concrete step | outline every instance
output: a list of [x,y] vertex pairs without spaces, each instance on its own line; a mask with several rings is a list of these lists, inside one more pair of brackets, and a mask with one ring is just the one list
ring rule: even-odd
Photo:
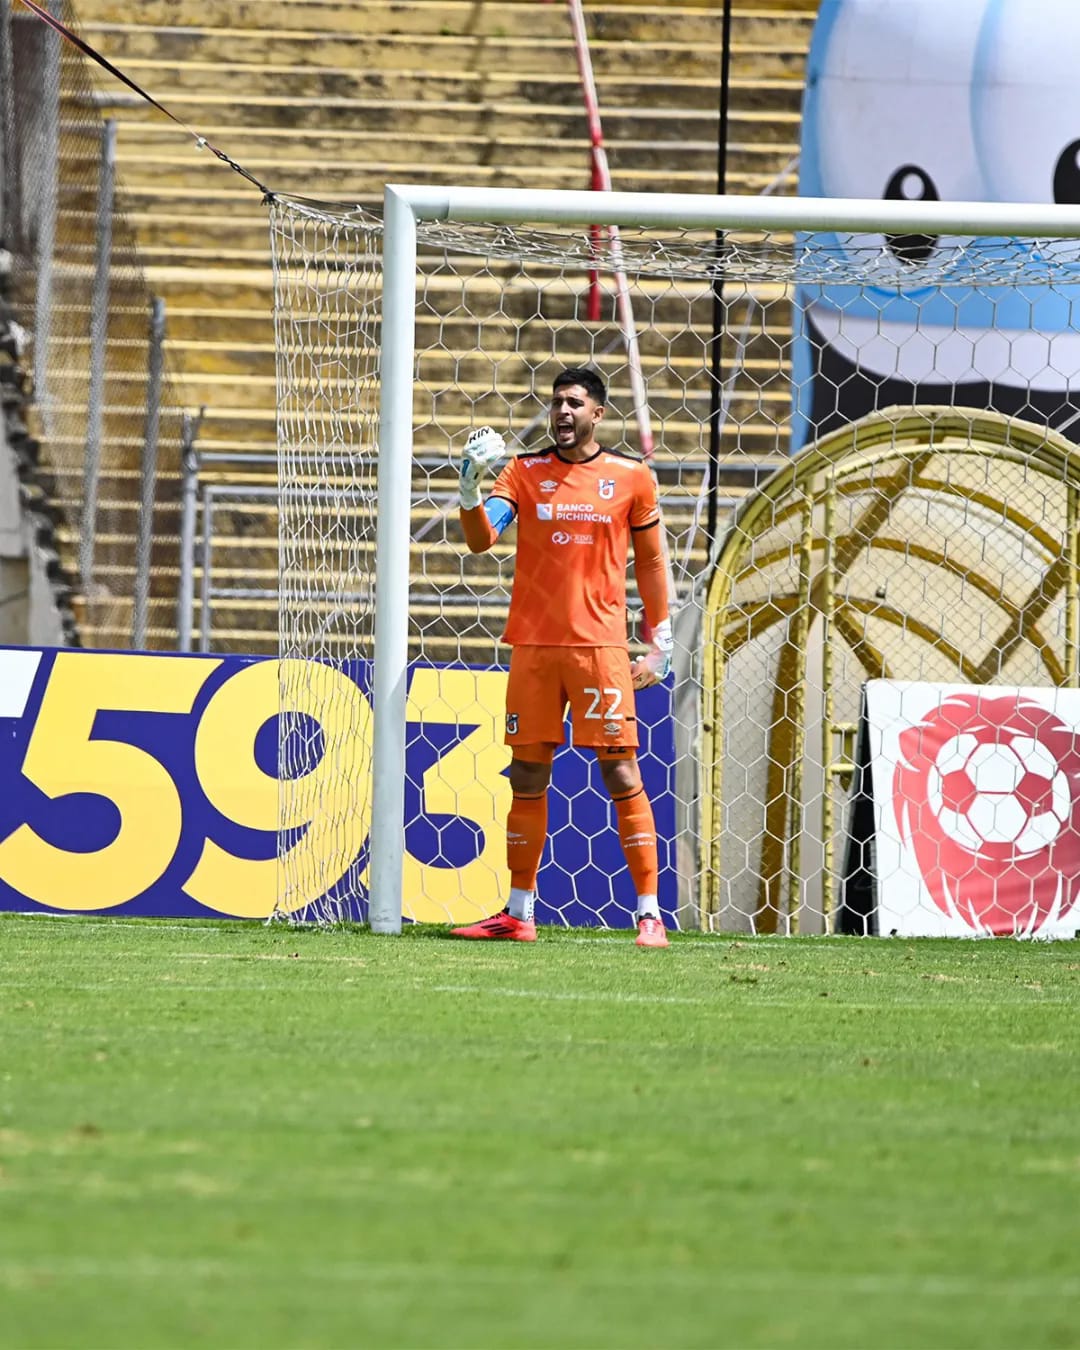
[[[449,295],[456,310],[466,297],[492,301],[498,322],[501,301],[509,293],[519,296],[575,296],[588,286],[592,260],[581,253],[584,237],[581,230],[554,231],[524,227],[519,231],[520,253],[511,253],[501,232],[488,231],[486,248],[483,227],[459,232],[452,226],[420,226],[417,264],[425,305],[435,304],[435,297]],[[279,216],[271,218],[280,248],[277,268],[287,283],[294,270],[306,296],[348,289],[356,296],[356,272],[370,270],[372,296],[378,297],[382,254],[379,223],[368,216],[369,228],[358,218],[338,233],[334,206],[327,207],[324,230],[319,232],[310,215],[301,208],[290,214],[285,202]],[[633,278],[634,295],[646,303],[672,289],[690,302],[706,295],[715,260],[715,235],[710,232],[659,228],[654,231],[621,231],[622,269]],[[725,282],[725,298],[735,303],[752,289],[760,301],[784,297],[781,285],[767,280],[775,261],[770,254],[762,283],[755,283],[746,263]],[[74,245],[60,258],[58,273],[73,286],[88,285],[94,274],[83,245]],[[225,264],[217,270],[230,281],[238,276],[260,280],[271,277],[271,260],[266,250],[257,249],[246,264]],[[114,304],[127,304],[141,310],[139,282],[121,267],[114,270],[111,295]],[[600,256],[600,295],[612,300],[617,288],[605,256]],[[661,246],[669,248],[670,273],[663,274],[655,252]],[[155,273],[170,279],[185,272],[183,265],[156,267]],[[310,253],[320,254],[320,268],[310,268]],[[354,322],[350,314],[336,321],[343,324]],[[782,246],[778,236],[772,236],[775,247]]]
[[[508,662],[509,648],[501,645],[495,636],[458,635],[436,641],[412,637],[409,643],[409,659],[444,663],[461,662],[482,665]],[[277,656],[279,647],[276,628],[272,626],[262,629],[248,628],[239,623],[234,626],[222,627],[224,620],[234,616],[215,612],[209,651],[221,655]],[[80,639],[88,649],[123,650],[130,646],[130,622],[94,622],[83,620],[79,625]],[[321,650],[339,659],[355,656],[357,651],[356,638],[352,633],[330,633],[323,635]],[[175,628],[150,626],[147,635],[147,650],[175,650]],[[194,634],[195,650],[199,650],[200,632],[197,625]]]
[[[279,516],[278,509],[216,499],[213,506],[211,568],[215,585],[220,584],[222,559],[234,552],[240,584],[256,590],[265,586],[255,578],[260,571],[273,574],[275,590],[279,553]],[[420,503],[411,512],[414,560],[413,568],[425,590],[433,587],[428,568],[449,567],[467,557],[457,514],[456,493],[444,504]],[[321,566],[357,568],[359,554],[366,552],[368,565],[374,566],[375,533],[373,512],[342,510],[331,515],[314,511],[306,523],[328,539],[320,555],[319,586],[331,586]],[[114,567],[125,568],[134,576],[134,543],[138,517],[126,502],[103,498],[98,517],[99,538],[115,557]],[[694,524],[691,511],[663,504],[666,529],[673,540],[688,535]],[[159,541],[156,562],[169,567],[178,566],[179,540],[175,533]],[[58,502],[75,519],[81,497],[59,497]],[[445,591],[463,584],[459,566],[446,573]],[[496,558],[483,568],[491,573],[485,586],[497,584]],[[200,547],[204,522],[200,513],[196,555],[201,559]],[[470,569],[475,583],[477,569]]]
[[[260,26],[256,29],[171,26],[154,27],[144,23],[82,23],[81,36],[129,75],[131,62],[161,60],[185,66],[193,62],[287,63],[324,70],[343,68],[376,70],[384,73],[421,68],[428,72],[487,71],[526,73],[566,65],[574,69],[577,54],[566,24],[552,25],[546,37],[457,34],[332,33]],[[637,73],[649,77],[716,79],[721,66],[720,23],[716,22],[710,39],[704,35],[678,40],[676,25],[655,25],[660,30],[644,41],[590,39],[590,55],[596,75]],[[731,57],[763,78],[802,79],[806,48],[801,33],[781,42],[746,43],[733,40]]]
[[[541,387],[548,374],[556,367],[582,361],[583,342],[580,332],[553,335],[544,331],[503,329],[506,341],[517,347],[513,354],[493,359],[497,332],[487,332],[486,351],[475,346],[475,325],[471,334],[462,333],[463,341],[445,341],[441,346],[421,348],[418,363],[418,381],[430,388],[446,388],[461,381],[520,384],[532,380]],[[166,350],[171,369],[183,371],[185,378],[211,374],[241,380],[274,378],[278,349],[275,343],[166,337]],[[645,327],[638,339],[644,374],[650,389],[679,385],[705,376],[709,363],[704,343],[707,335],[688,330],[665,335]],[[788,377],[789,366],[786,348],[776,346],[775,334],[764,331],[758,334],[758,343],[746,342],[742,366],[748,379],[758,382]],[[307,358],[323,367],[333,363],[343,370],[359,370],[377,349],[345,343],[312,345]],[[109,341],[109,369],[136,373],[145,366],[146,343],[136,339],[118,339]],[[51,344],[58,362],[72,362],[76,369],[89,359],[90,341],[87,337]],[[618,372],[624,365],[621,340],[600,363],[602,369]],[[723,334],[722,361],[729,369],[736,356],[736,333]]]
[[[528,333],[523,333],[520,353],[494,361],[491,352],[459,347],[424,351],[419,360],[419,380],[430,388],[443,388],[461,381],[481,385],[486,378],[492,385],[533,381],[546,393],[545,375],[556,366],[567,366],[581,360],[581,339],[567,334],[565,347],[552,353],[549,346],[528,353]],[[274,378],[277,352],[273,344],[238,345],[229,342],[185,341],[167,341],[167,350],[176,367],[189,379],[207,373],[242,380],[255,379],[266,380]],[[708,366],[701,337],[695,333],[682,333],[660,352],[660,339],[646,329],[640,343],[644,374],[650,391],[707,377]],[[756,355],[751,347],[741,366],[747,380],[760,383],[790,378],[790,367],[785,350]],[[344,370],[359,369],[369,350],[329,347],[312,349],[312,359],[322,364],[336,363]],[[723,363],[729,371],[735,358],[735,338],[727,334],[723,344]],[[622,366],[621,347],[612,354],[612,363]],[[671,352],[672,343],[684,349],[685,356]],[[77,348],[70,354],[78,359]]]
[[[230,101],[251,96],[265,98],[270,87],[277,99],[314,101],[332,117],[334,106],[344,100],[352,116],[355,102],[384,101],[430,102],[462,101],[484,106],[530,103],[580,110],[582,104],[580,85],[572,55],[569,64],[559,63],[525,74],[504,69],[431,71],[417,67],[386,72],[365,67],[319,68],[280,62],[195,61],[126,59],[124,72],[168,106],[183,107],[182,97],[227,89]],[[719,64],[706,76],[650,74],[633,75],[616,66],[617,73],[596,75],[600,108],[641,106],[667,109],[716,107]],[[769,78],[733,75],[729,85],[733,110],[780,111],[798,115],[801,107],[801,77]],[[96,87],[110,97],[120,97],[113,80],[100,79]]]
[[[427,3],[375,0],[344,4],[337,0],[231,0],[227,3],[200,0],[141,0],[139,18],[146,25],[236,29],[254,32],[282,29],[334,34],[431,35],[488,38],[514,37],[546,40],[569,32],[567,17],[558,10],[531,3],[476,3],[472,0],[431,0]],[[705,0],[700,4],[596,4],[589,1],[585,16],[591,40],[658,41],[677,33],[683,41],[717,41],[723,12],[714,0]],[[814,10],[781,5],[774,0],[770,6],[733,5],[733,34],[745,41],[763,39],[781,29],[810,29]],[[132,17],[131,6],[121,0],[79,0],[81,25],[126,24]]]
[[[516,386],[502,374],[496,390],[487,383],[468,383],[442,390],[419,386],[413,399],[417,445],[427,444],[430,435],[445,448],[445,436],[461,436],[483,420],[504,427],[510,421],[519,428],[544,414],[544,402],[532,389],[547,390],[547,370],[533,384]],[[205,426],[246,424],[246,431],[228,437],[242,442],[258,438],[258,423],[273,425],[275,418],[275,388],[273,375],[198,374],[185,371],[174,378],[173,391],[183,408],[208,408]],[[705,370],[697,370],[693,384],[675,389],[650,380],[648,398],[654,433],[673,451],[697,435],[709,415],[711,382]],[[109,468],[136,466],[136,451],[120,450],[137,437],[144,418],[144,376],[110,372],[105,383],[104,464]],[[752,371],[746,372],[727,397],[729,423],[744,428],[762,423],[773,429],[783,427],[791,405],[790,381],[785,370],[767,369],[755,384]],[[636,425],[624,386],[610,395],[605,424],[609,436],[636,441]],[[315,425],[341,419],[343,412],[334,413],[319,402],[334,385],[325,380],[309,390],[294,385],[293,398],[326,409],[307,414]],[[374,390],[361,401],[347,397],[346,386],[340,384],[338,405],[355,421],[378,414],[378,393]],[[57,416],[76,419],[84,413],[84,401],[62,402],[57,403]],[[171,421],[178,424],[176,409],[170,409]],[[545,436],[542,422],[535,435]],[[166,446],[179,438],[167,437]],[[63,397],[63,384],[55,385]]]
[[[465,548],[455,510],[445,521],[438,521],[444,531],[437,538],[433,533],[411,544],[411,585],[419,603],[439,602],[459,610],[475,599],[506,598],[513,578],[514,538],[480,555],[472,555]],[[211,558],[211,582],[213,589],[277,593],[280,569],[275,515],[224,509],[220,504],[215,508]],[[327,539],[312,586],[315,594],[358,586],[375,571],[375,540],[370,520],[356,520],[348,533],[336,531]],[[136,571],[133,558],[122,555],[131,538],[125,531],[101,531],[100,542],[114,560],[101,563],[100,578],[113,597],[131,596]],[[173,599],[181,569],[174,539],[169,541],[170,551],[163,550],[154,570],[152,597],[159,604]],[[677,542],[682,524],[665,508],[665,522],[670,536]],[[78,542],[75,533],[62,526],[58,538],[63,549]],[[431,514],[426,505],[414,512],[414,526],[426,524]],[[728,520],[742,496],[725,498],[723,519]],[[198,546],[192,572],[198,583],[202,578],[202,556]]]
[[[513,577],[514,543],[510,542],[477,556],[467,552],[454,515],[451,536],[411,545],[410,584],[414,605],[429,609],[438,604],[458,614],[478,604],[506,603]],[[219,506],[214,515],[209,577],[215,605],[218,598],[249,602],[254,607],[277,601],[280,567],[275,519],[224,513]],[[375,564],[374,534],[363,521],[367,534],[360,540],[361,522],[357,522],[355,535],[325,549],[310,583],[314,597],[370,584]],[[95,580],[115,599],[131,599],[137,572],[130,558],[123,556],[131,541],[127,532],[103,529],[99,539],[109,559],[95,569]],[[150,600],[157,609],[174,608],[182,564],[176,549],[155,560]],[[669,511],[664,513],[668,532],[681,566],[705,561],[695,556],[696,541],[688,552]],[[201,535],[197,535],[192,571],[198,608],[204,575]],[[61,547],[66,549],[77,542],[74,535],[61,530]],[[721,511],[721,524],[731,521],[735,498]],[[632,575],[628,578],[631,598],[637,597]]]
[[[497,385],[501,396],[521,401],[530,385],[545,394],[549,381],[561,367],[583,360],[580,338],[568,333],[560,350],[542,342],[543,334],[536,334],[531,355],[528,333],[522,334],[520,354],[493,361],[491,350],[432,348],[419,353],[417,398],[425,407],[432,396],[473,398],[478,390]],[[272,400],[275,392],[276,350],[272,344],[239,346],[229,342],[170,341],[167,346],[172,374],[169,393],[184,406],[219,402],[221,393],[238,385],[238,403],[261,405]],[[643,369],[651,399],[678,397],[685,388],[710,384],[703,334],[683,332],[677,337],[686,355],[678,356],[663,348],[663,338],[647,329],[642,333]],[[743,345],[739,385],[744,394],[787,384],[791,376],[787,352],[772,332],[764,331]],[[108,397],[128,392],[136,416],[145,398],[145,346],[137,341],[109,343]],[[83,381],[81,362],[88,359],[89,339],[54,343],[56,388],[78,388]],[[343,347],[310,348],[305,357],[324,369],[357,370],[372,353]],[[627,382],[621,344],[598,362],[616,391]],[[729,378],[736,362],[738,334],[725,333],[721,353],[722,378]],[[175,412],[163,427],[167,439],[179,434]],[[322,382],[323,389],[334,388],[334,382]]]
[[[272,351],[276,342],[272,312],[260,308],[252,309],[173,306],[167,312],[167,339],[195,350],[206,343],[216,352],[257,348]],[[638,334],[643,354],[658,359],[696,355],[703,360],[704,343],[711,330],[711,319],[699,329],[688,328],[685,322],[664,322],[650,314],[650,320]],[[477,322],[465,316],[441,316],[417,315],[417,348],[426,352],[440,343],[447,348],[448,361],[457,349],[471,350],[476,344]],[[485,334],[490,334],[498,350],[506,350],[508,344],[523,343],[525,351],[538,347],[557,351],[546,329],[521,326],[508,316],[489,316],[484,323]],[[752,341],[766,343],[763,355],[774,355],[774,344],[786,345],[790,340],[790,306],[777,300],[769,308],[767,328],[762,325],[760,311],[755,310]],[[616,325],[582,321],[566,340],[590,351],[600,351],[620,337]],[[731,305],[728,315],[728,325],[732,340],[745,319],[746,305]]]
[[[427,598],[421,594],[410,599],[410,628],[427,655],[432,640],[453,641],[464,631],[487,633],[490,640],[498,638],[505,626],[508,605],[506,594],[499,592],[485,595],[465,596],[461,605],[449,604],[441,597]],[[261,596],[220,594],[212,597],[208,607],[210,630],[217,636],[242,623],[246,630],[277,632],[279,619],[279,601],[276,595]],[[340,615],[341,603],[335,596],[322,601],[312,597],[304,604],[308,612],[330,617]],[[201,627],[202,607],[200,603],[196,610],[196,623]]]
[[[486,316],[520,323],[576,323],[588,289],[588,277],[568,273],[538,294],[533,283],[505,283],[489,277],[474,277],[464,289],[456,278],[428,277],[420,312],[425,319],[445,314],[458,320],[470,313],[475,323],[484,324]],[[222,267],[203,270],[180,266],[147,268],[147,281],[153,293],[164,298],[168,308],[261,310],[273,314],[273,290],[271,269]],[[660,324],[711,331],[711,293],[706,285],[652,280],[639,283],[633,296],[649,319],[641,327]],[[739,282],[725,287],[725,298],[739,305],[745,303],[748,289]],[[614,293],[605,288],[602,293],[604,324],[611,325],[614,315]],[[762,303],[774,303],[776,288],[769,282],[756,289]],[[340,284],[330,273],[326,278],[328,292]]]
[[[198,439],[198,450],[203,457],[199,472],[199,485],[274,487],[277,482],[277,441],[242,442],[205,436]],[[720,471],[724,494],[737,496],[760,482],[787,459],[783,453],[753,454],[749,442],[740,449],[729,426],[721,449]],[[419,437],[414,460],[416,465],[414,491],[417,498],[430,497],[432,502],[449,501],[456,489],[456,464],[449,458],[446,439],[426,446]],[[693,497],[699,489],[705,469],[704,451],[699,443],[694,457],[674,458],[662,446],[654,461],[660,481],[662,499],[667,502]],[[82,474],[81,464],[82,442],[73,438],[62,444],[59,439],[53,443],[62,457],[65,443],[70,452],[62,466],[45,466],[54,475],[57,493],[76,499],[81,494]],[[173,530],[179,487],[175,463],[159,477],[155,521],[160,513],[167,533]],[[128,463],[104,468],[102,481],[111,484],[110,492],[117,498],[132,501],[139,472]],[[321,473],[310,478],[314,487],[333,481]],[[372,465],[364,481],[375,483],[376,468]],[[350,485],[357,478],[354,469],[347,474]],[[205,458],[209,453],[218,456],[212,463]]]
[[[122,211],[135,215],[145,212],[173,215],[189,207],[193,220],[235,212],[246,215],[259,205],[259,190],[247,184],[221,164],[201,175],[197,166],[174,166],[168,175],[155,174],[155,166],[144,162],[136,175],[127,172],[120,199]],[[320,201],[343,202],[378,216],[382,214],[384,184],[375,172],[363,186],[350,181],[351,167],[336,174],[337,183],[328,181],[332,174],[322,174],[312,182],[301,181],[300,175],[276,174],[268,186],[283,197],[314,197]],[[439,174],[447,186],[516,186],[528,178],[527,170],[491,171],[461,167],[453,173]],[[774,196],[795,197],[796,179],[790,176],[776,189],[774,173],[730,175],[729,192],[755,194],[768,187]],[[614,186],[621,191],[660,192],[672,175],[650,170],[647,174],[621,174]],[[696,194],[715,193],[715,169],[709,173],[679,175],[683,190]],[[93,208],[94,194],[87,189],[69,193],[65,209],[84,218]],[[570,186],[577,189],[590,188],[585,174],[574,174],[568,181],[566,168],[558,174],[544,174],[546,186]],[[423,176],[414,167],[398,166],[397,182],[432,182],[436,176],[425,165]]]
[[[420,423],[430,416],[441,425],[506,419],[508,409],[519,422],[544,412],[550,380],[566,362],[552,359],[536,363],[508,360],[500,363],[495,379],[490,357],[479,356],[470,370],[462,363],[449,384],[444,363],[422,363],[414,395],[415,415]],[[259,373],[253,371],[240,378],[232,371],[175,371],[171,389],[183,406],[260,410],[275,408],[277,389],[273,364],[267,361]],[[309,384],[298,370],[290,386],[292,400],[314,408],[336,407],[340,414],[355,417],[377,413],[379,392],[374,384],[357,390],[355,382],[333,357]],[[703,362],[684,367],[684,380],[665,369],[646,369],[650,412],[659,421],[688,414],[708,415],[699,405],[710,398],[710,383]],[[763,409],[791,399],[786,370],[778,366],[758,367],[744,381],[737,384],[732,397],[733,415],[750,403]],[[104,394],[106,407],[116,417],[128,409],[133,417],[145,416],[146,371],[114,364],[106,371]],[[625,378],[609,385],[608,417],[630,414]],[[80,368],[54,367],[56,388],[78,387]]]
[[[383,99],[290,99],[272,93],[240,97],[213,89],[178,93],[170,109],[219,145],[242,126],[258,136],[276,130],[296,134],[311,130],[317,134],[400,133],[404,125],[413,136],[440,132],[449,125],[458,128],[462,135],[525,136],[541,125],[552,140],[579,134],[585,117],[579,100],[576,106],[514,102]],[[717,139],[718,115],[715,95],[702,106],[661,107],[648,103],[603,107],[604,138],[610,143],[639,136],[643,125],[656,140]],[[729,137],[735,143],[797,142],[800,120],[798,111],[771,113],[736,107],[729,112]],[[117,118],[123,126],[142,124],[169,134],[185,134],[162,121],[160,112],[115,83],[96,91],[93,101],[103,114]]]
[[[568,186],[568,168],[566,162],[478,164],[433,164],[415,156],[415,145],[413,157],[393,162],[349,158],[287,161],[255,151],[242,155],[243,167],[277,194],[347,201],[380,200],[385,182],[460,185],[500,188],[560,189]],[[715,192],[715,148],[702,146],[694,158],[684,154],[657,167],[644,166],[638,157],[612,153],[614,189],[632,192]],[[121,145],[117,162],[126,195],[154,189],[161,193],[170,188],[197,192],[210,182],[207,163],[191,148],[180,146],[175,151],[131,152]],[[754,196],[771,185],[778,167],[770,162],[762,166],[728,173],[728,192]],[[582,148],[581,166],[571,182],[582,189],[589,186],[589,165]],[[82,200],[73,196],[69,205],[88,211],[93,197],[89,194]],[[210,170],[216,180],[228,169],[215,163]]]
[[[234,212],[203,213],[197,216],[178,208],[174,201],[159,206],[152,203],[145,209],[126,212],[127,223],[139,233],[139,256],[143,262],[169,266],[183,266],[185,259],[201,267],[207,257],[230,266],[263,265],[269,261],[270,222],[266,212],[250,201],[245,209],[240,203]],[[88,212],[71,211],[65,218],[65,243],[62,255],[75,265],[89,266],[93,258],[94,217]]]
[[[185,267],[199,268],[215,264],[231,268],[254,268],[271,263],[270,234],[267,217],[239,215],[232,220],[226,216],[206,216],[196,219],[174,211],[141,211],[129,217],[139,224],[141,238],[140,259],[144,265],[169,269]],[[68,232],[69,241],[64,248],[64,261],[69,266],[91,268],[95,255],[94,243],[87,236],[92,228],[88,217],[82,216],[80,226],[81,238],[76,240],[74,230]],[[461,278],[474,277],[482,268],[479,259],[460,254],[452,263]],[[567,262],[567,267],[574,273],[581,265]],[[372,255],[373,265],[379,266],[378,255]],[[358,263],[361,255],[352,255]]]
[[[477,347],[477,323],[466,318],[440,320],[427,314],[417,325],[417,349],[424,364],[424,380],[439,385],[453,382],[458,363],[476,358],[494,379],[509,358],[512,367],[538,369],[545,361],[577,364],[591,352],[606,370],[621,364],[623,344],[620,330],[613,325],[583,323],[572,330],[552,333],[546,326],[485,320],[483,347]],[[232,370],[238,374],[271,371],[277,348],[269,321],[263,322],[257,314],[245,319],[245,331],[234,334],[228,312],[168,310],[167,315],[167,346],[186,370]],[[774,311],[747,331],[739,311],[733,306],[723,334],[723,363],[730,364],[736,357],[736,343],[743,342],[745,363],[762,371],[787,368],[790,320],[787,308],[773,307]],[[637,334],[647,376],[665,369],[681,374],[709,364],[706,344],[711,338],[711,328],[647,322]],[[348,336],[338,343],[320,343],[309,350],[354,365],[374,351]],[[521,355],[494,360],[492,353],[516,349]],[[89,347],[85,336],[70,350],[85,353]],[[137,350],[143,346],[139,339],[122,340]],[[374,345],[379,339],[377,324],[371,334]]]
[[[276,454],[276,415],[273,407],[251,408],[206,404],[198,441],[199,450],[230,453],[240,463],[245,455],[263,456]],[[788,404],[778,396],[764,405],[771,410],[763,414],[751,405],[748,415],[740,420],[731,417],[723,429],[721,453],[725,458],[778,459],[787,455],[788,428],[786,423]],[[704,424],[701,418],[671,416],[664,419],[662,441],[657,451],[657,468],[677,464],[683,458],[699,459],[703,453]],[[109,407],[105,412],[103,433],[105,469],[134,467],[125,447],[137,445],[142,428],[138,410]],[[415,428],[414,455],[446,458],[449,445],[460,443],[476,423],[472,416],[448,417],[442,417],[437,428],[426,422]],[[636,420],[610,411],[604,423],[607,444],[635,446],[637,442]],[[70,403],[56,409],[69,426],[85,425],[86,403]],[[311,425],[317,428],[330,420],[325,414],[313,415]],[[65,441],[77,447],[82,440],[68,431]],[[534,444],[544,444],[544,431],[538,428]]]
[[[198,215],[180,209],[174,198],[159,203],[142,193],[144,208],[124,211],[126,226],[137,232],[139,257],[144,263],[182,263],[184,255],[201,262],[204,254],[230,265],[265,261],[270,247],[269,215],[251,198],[231,212],[215,212],[212,208]],[[638,164],[657,163],[666,177],[691,175],[694,190],[715,190],[715,146],[703,146],[667,155],[660,145],[629,153],[622,147],[610,156],[620,187]],[[790,161],[785,153],[773,153],[773,147],[737,147],[729,165],[730,183],[773,181]],[[71,261],[91,263],[95,255],[96,216],[88,210],[77,209],[73,199],[63,218],[63,256]],[[584,148],[580,159],[563,169],[563,181],[586,189],[589,185]],[[492,176],[465,163],[457,176],[460,182],[474,184]],[[114,266],[128,265],[120,249],[114,251]],[[377,193],[362,193],[374,207]],[[89,202],[89,192],[79,200]],[[401,172],[414,172],[409,165]],[[624,171],[623,157],[629,158]]]
[[[546,125],[534,118],[529,134],[515,135],[489,123],[479,134],[467,133],[447,114],[439,131],[424,132],[423,143],[433,162],[445,165],[484,165],[497,158],[501,166],[535,166],[541,161],[561,160],[566,166],[576,166],[584,178],[590,161],[590,143],[583,116],[572,134],[561,135],[556,143]],[[391,165],[416,162],[417,131],[398,126],[381,130],[318,131],[271,128],[245,129],[246,158],[292,165],[348,162]],[[684,130],[675,140],[667,136],[643,138],[644,117],[634,129],[639,135],[607,140],[612,170],[662,167],[673,164],[715,176],[717,146],[714,126],[711,134],[693,137]],[[189,136],[173,127],[141,122],[119,126],[118,147],[121,159],[162,154],[187,156],[192,147]],[[731,139],[727,151],[729,172],[776,172],[799,151],[796,141],[755,142]],[[217,144],[228,138],[228,126],[201,127],[202,133]]]

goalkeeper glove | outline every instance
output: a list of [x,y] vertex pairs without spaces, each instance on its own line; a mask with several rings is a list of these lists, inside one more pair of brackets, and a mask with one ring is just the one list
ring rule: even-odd
[[461,507],[467,510],[481,505],[480,484],[488,469],[501,458],[505,451],[505,439],[490,427],[474,429],[468,438],[463,450],[459,473],[459,499]]
[[671,670],[674,646],[674,640],[670,618],[666,619],[654,627],[651,643],[648,652],[633,663],[632,671],[633,687],[637,690],[662,682]]

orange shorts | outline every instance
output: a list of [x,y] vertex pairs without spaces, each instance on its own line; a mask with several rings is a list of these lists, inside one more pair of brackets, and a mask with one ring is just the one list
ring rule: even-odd
[[569,706],[573,745],[617,749],[635,749],[639,744],[629,653],[625,647],[519,646],[512,648],[507,689],[505,742],[510,746],[540,743],[561,744],[564,739],[564,720]]

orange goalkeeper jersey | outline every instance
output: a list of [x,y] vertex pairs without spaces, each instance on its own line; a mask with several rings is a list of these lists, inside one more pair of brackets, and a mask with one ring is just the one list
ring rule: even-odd
[[626,603],[626,572],[630,532],[659,528],[659,514],[654,481],[646,463],[631,456],[601,448],[588,460],[578,463],[565,460],[554,450],[518,456],[501,471],[491,495],[506,500],[515,510],[518,532],[513,589],[504,641],[515,645],[572,646],[625,646],[627,642]]

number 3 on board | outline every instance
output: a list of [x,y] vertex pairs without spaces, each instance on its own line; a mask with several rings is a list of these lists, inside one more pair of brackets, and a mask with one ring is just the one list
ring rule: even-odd
[[403,889],[405,916],[419,922],[463,922],[490,912],[498,900],[505,863],[505,820],[512,790],[504,773],[511,754],[502,741],[506,672],[416,668],[408,695],[408,721],[455,725],[477,724],[468,734],[425,772],[422,784],[423,808],[426,812],[462,818],[480,827],[484,841],[478,857],[461,867],[427,864],[405,854]]

